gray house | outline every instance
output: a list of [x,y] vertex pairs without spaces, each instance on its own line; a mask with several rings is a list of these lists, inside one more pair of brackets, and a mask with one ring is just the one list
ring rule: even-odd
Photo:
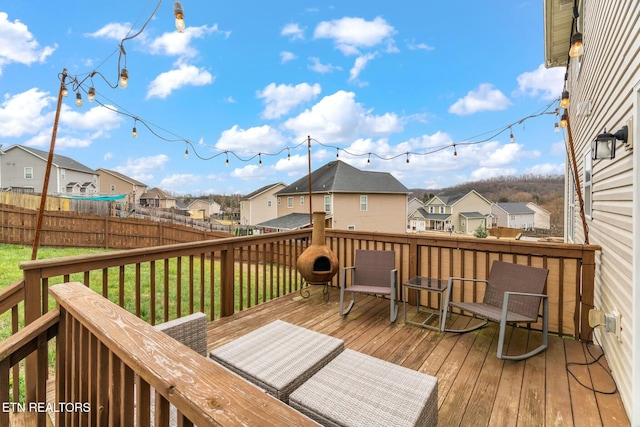
[[524,203],[513,202],[515,203],[496,203],[492,205],[491,212],[495,219],[493,223],[500,227],[519,228],[529,230],[535,228],[535,212]]
[[[6,149],[2,155],[2,167],[0,171],[0,187],[15,192],[28,193],[41,192],[44,181],[49,152],[20,145],[15,145]],[[68,157],[60,155],[54,153],[47,191],[50,194],[88,195],[98,193],[99,185],[99,176],[98,172]]]

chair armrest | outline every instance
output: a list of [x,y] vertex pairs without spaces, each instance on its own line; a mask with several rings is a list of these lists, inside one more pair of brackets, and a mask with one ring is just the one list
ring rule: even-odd
[[509,296],[512,295],[526,296],[539,297],[544,299],[548,298],[548,295],[544,294],[530,293],[523,292],[505,291],[504,293],[505,301],[508,301]]
[[344,267],[341,269],[340,280],[339,282],[340,288],[346,288],[346,276],[347,270],[351,272],[352,283],[353,281],[353,276],[355,272],[355,266],[346,266],[348,267]]

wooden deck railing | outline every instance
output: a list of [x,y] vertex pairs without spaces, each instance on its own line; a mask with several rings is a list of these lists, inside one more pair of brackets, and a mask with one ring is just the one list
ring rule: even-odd
[[168,426],[170,421],[170,404],[176,408],[176,425],[225,426],[258,426],[317,425],[287,405],[245,381],[235,374],[153,328],[147,323],[79,283],[71,282],[50,287],[50,292],[59,304],[60,324],[56,342],[56,401],[71,407],[55,413],[57,427],[83,425],[148,426],[153,418],[155,426]]
[[[151,324],[167,321],[196,311],[204,311],[211,320],[224,317],[279,296],[298,291],[305,285],[295,268],[295,261],[309,243],[311,230],[239,237],[80,256],[22,262],[20,266],[24,271],[24,324],[30,324],[56,305],[48,297],[48,288],[57,283],[77,281]],[[588,310],[593,304],[595,256],[598,246],[514,241],[502,239],[479,239],[465,236],[431,235],[408,235],[330,230],[326,231],[326,242],[338,256],[340,267],[352,265],[356,249],[387,249],[395,251],[400,284],[417,274],[444,279],[450,276],[486,278],[492,261],[498,259],[516,263],[547,267],[550,271],[547,287],[550,303],[550,330],[554,333],[579,339],[588,339]],[[30,401],[35,398],[36,383],[30,376],[46,367],[38,366],[34,357],[27,359],[25,400]],[[455,297],[470,300],[480,299],[482,295],[466,288],[464,294]],[[427,302],[432,308],[438,304],[434,299]],[[337,274],[331,284],[338,286]]]

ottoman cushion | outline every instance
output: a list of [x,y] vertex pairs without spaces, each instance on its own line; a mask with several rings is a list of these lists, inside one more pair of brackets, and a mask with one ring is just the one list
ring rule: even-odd
[[352,350],[346,349],[290,395],[289,404],[304,414],[326,426],[437,426],[437,378],[373,357]]
[[277,320],[217,348],[210,352],[210,358],[255,384],[282,401],[287,402],[290,393],[342,351],[344,347],[343,340],[282,321]]

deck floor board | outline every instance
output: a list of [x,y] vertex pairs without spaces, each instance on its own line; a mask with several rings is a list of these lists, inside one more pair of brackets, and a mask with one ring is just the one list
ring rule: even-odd
[[[586,351],[586,344],[570,339],[550,336],[550,346],[546,351],[524,361],[504,361],[496,357],[498,336],[497,325],[491,323],[486,327],[466,334],[442,333],[403,323],[402,304],[395,324],[389,321],[389,302],[385,299],[359,295],[351,313],[343,317],[339,316],[339,291],[330,287],[329,302],[324,301],[320,287],[310,287],[311,295],[307,299],[295,293],[243,311],[227,318],[210,322],[208,327],[209,349],[212,349],[274,320],[279,319],[343,339],[346,347],[416,370],[439,377],[439,425],[448,426],[630,426],[629,422],[618,394],[602,395],[580,385],[566,371],[566,362],[585,362],[594,358]],[[590,387],[600,390],[612,390],[613,384],[601,365],[573,366],[574,373]],[[540,333],[512,327],[505,339],[507,352],[511,354],[538,346],[541,338]],[[477,321],[463,316],[453,315],[449,322],[460,328]],[[592,354],[597,357],[600,351],[599,347],[590,345]],[[601,360],[606,368],[604,356]]]

